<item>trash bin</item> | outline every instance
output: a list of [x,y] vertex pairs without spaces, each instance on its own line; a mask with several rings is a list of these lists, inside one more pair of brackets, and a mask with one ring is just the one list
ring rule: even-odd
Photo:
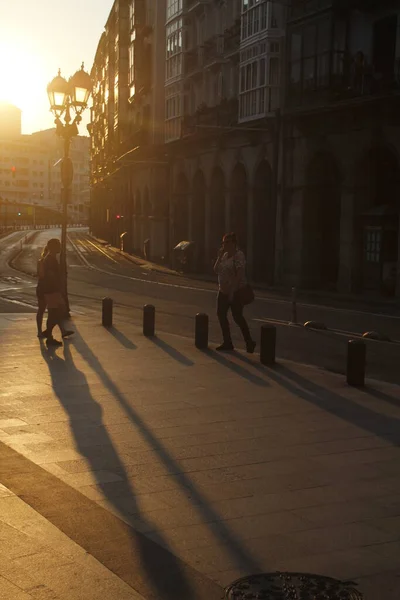
[[150,255],[151,257],[150,248],[150,240],[149,238],[144,241],[143,249],[144,251],[144,256],[146,260],[150,261],[151,260]]
[[184,272],[189,272],[193,271],[194,267],[195,253],[195,243],[191,241],[182,241],[176,245],[173,251],[174,262],[174,266]]

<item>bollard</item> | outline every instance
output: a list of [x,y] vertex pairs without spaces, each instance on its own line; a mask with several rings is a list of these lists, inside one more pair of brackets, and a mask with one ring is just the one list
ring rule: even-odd
[[272,325],[266,324],[261,327],[260,355],[260,361],[264,366],[273,365],[275,362],[276,334],[276,327]]
[[365,382],[366,349],[366,344],[361,340],[349,340],[348,344],[347,363],[347,382],[350,386],[363,387]]
[[111,298],[107,297],[102,299],[102,325],[105,327],[112,327],[113,321],[113,301]]
[[198,349],[203,350],[208,349],[208,336],[209,318],[207,314],[200,313],[196,315],[195,324],[195,345]]
[[152,305],[145,305],[143,309],[143,332],[144,336],[149,337],[154,337],[155,333],[155,307]]

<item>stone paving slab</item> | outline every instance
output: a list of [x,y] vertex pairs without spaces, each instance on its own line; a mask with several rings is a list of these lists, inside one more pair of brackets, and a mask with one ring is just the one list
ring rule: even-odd
[[0,597],[4,600],[94,600],[100,597],[106,600],[145,600],[140,595],[79,546],[12,492],[0,484]]
[[[400,527],[400,387],[371,381],[363,391],[348,387],[341,376],[284,361],[269,370],[259,365],[256,358],[237,353],[222,356],[197,351],[189,341],[176,336],[160,334],[159,340],[148,340],[130,323],[120,323],[118,336],[84,317],[76,319],[77,336],[57,351],[49,351],[35,337],[31,315],[14,322],[0,316],[0,440],[57,479],[118,518],[204,577],[223,587],[239,576],[261,570],[299,570],[358,580],[370,600],[398,598]],[[114,561],[118,543],[103,560]]]

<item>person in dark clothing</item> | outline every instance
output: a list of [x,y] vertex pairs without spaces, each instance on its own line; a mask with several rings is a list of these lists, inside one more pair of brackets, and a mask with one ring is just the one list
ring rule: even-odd
[[241,330],[246,346],[247,353],[253,353],[257,343],[252,339],[248,324],[243,314],[243,307],[236,297],[235,292],[246,285],[246,260],[243,252],[238,249],[236,236],[233,232],[224,236],[222,245],[216,262],[214,266],[214,271],[218,275],[219,287],[217,303],[217,314],[220,324],[223,336],[223,343],[215,349],[219,351],[230,351],[234,349],[232,341],[229,323],[227,315],[230,308],[235,322]]
[[63,338],[73,334],[74,332],[65,329],[62,322],[65,309],[65,305],[62,293],[60,266],[57,259],[57,255],[61,250],[61,245],[59,239],[53,238],[48,243],[46,247],[47,251],[38,269],[39,278],[38,289],[38,302],[40,297],[41,306],[39,306],[37,321],[40,317],[39,310],[45,306],[48,310],[48,315],[46,331],[40,337],[46,337],[48,346],[59,346],[63,343],[53,338],[53,329],[57,324],[60,328]]

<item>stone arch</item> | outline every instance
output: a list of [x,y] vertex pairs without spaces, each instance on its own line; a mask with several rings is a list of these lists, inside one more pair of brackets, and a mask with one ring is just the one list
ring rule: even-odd
[[400,176],[399,158],[394,149],[385,145],[378,145],[369,149],[360,159],[357,165],[355,181],[356,185],[354,218],[355,276],[354,286],[356,290],[369,289],[374,289],[390,294],[394,293],[396,285],[396,275],[386,271],[389,265],[397,263],[398,271],[399,251]]
[[224,172],[220,167],[215,167],[212,172],[210,183],[210,234],[211,248],[216,250],[219,248],[222,237],[226,231],[226,184]]
[[247,174],[244,165],[241,163],[237,163],[233,170],[230,183],[230,229],[236,233],[237,235],[239,245],[245,252],[247,248],[248,197],[248,187]]
[[182,171],[178,176],[176,180],[173,209],[173,235],[174,245],[184,240],[187,240],[189,236],[189,184],[186,176]]
[[196,172],[193,178],[192,195],[192,238],[196,245],[197,268],[202,271],[204,267],[205,249],[206,217],[206,208],[205,204],[206,198],[206,184],[203,171],[199,169]]
[[302,278],[304,287],[321,287],[327,289],[336,289],[339,272],[340,252],[341,189],[339,168],[335,159],[329,152],[319,152],[311,159],[306,169],[306,182],[303,201],[303,220],[302,235],[303,239],[302,266]]
[[274,269],[275,231],[275,212],[273,204],[272,185],[272,170],[267,160],[263,159],[259,164],[255,172],[254,180],[253,209],[253,277],[255,281],[273,283]]

